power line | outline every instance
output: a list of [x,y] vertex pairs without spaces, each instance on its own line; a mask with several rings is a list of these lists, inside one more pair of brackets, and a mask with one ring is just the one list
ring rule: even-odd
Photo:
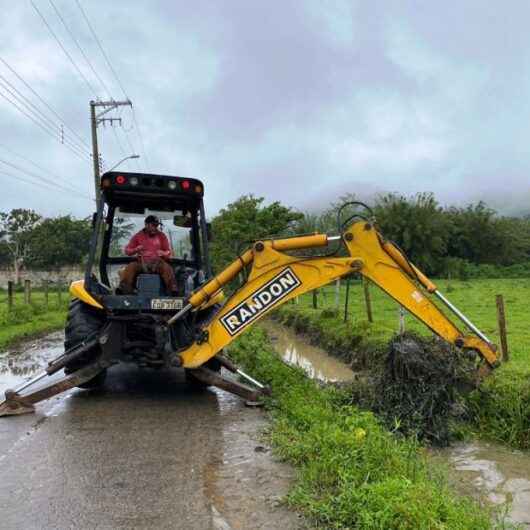
[[[36,185],[48,190],[50,190],[56,192],[56,189],[46,184],[38,182],[31,181],[24,178],[18,175],[14,175],[10,173],[0,170],[0,173],[18,181],[20,181],[28,184],[32,186]],[[78,193],[75,197],[79,197]],[[90,198],[91,201],[94,200]],[[69,193],[71,192],[66,192]]]
[[[130,149],[132,153],[136,153],[136,151],[134,147],[128,134],[124,131],[124,136]],[[136,161],[138,165],[139,168],[140,166],[140,164],[137,158]]]
[[[43,171],[51,176],[64,182],[64,178],[53,172],[36,163],[29,158],[16,152],[12,149],[3,144],[0,143],[0,147],[12,155],[19,158],[32,165],[41,171]],[[79,192],[80,190],[75,189]]]
[[82,143],[89,149],[90,147],[76,132],[65,123],[65,121],[51,105],[46,101],[32,88],[30,84],[25,81],[11,66],[8,62],[0,56],[0,61],[9,69],[12,74],[18,78],[35,97],[57,118],[58,118],[73,135],[77,137],[80,142]]
[[83,49],[66,23],[59,10],[56,6],[52,0],[49,1],[66,30],[77,47],[84,59],[87,64],[95,76],[98,80],[103,89],[103,91],[107,93],[108,97],[111,98],[111,94],[109,90],[104,82],[95,69],[85,53]]
[[101,43],[94,30],[83,8],[78,0],[75,0],[81,13],[86,22],[88,27],[94,38],[108,66],[121,89],[124,94],[126,99],[130,99],[129,98],[123,86],[106,53],[103,48]]
[[64,186],[54,181],[42,176],[35,173],[29,170],[7,161],[0,159],[0,163],[1,162],[31,177],[36,178],[39,182],[42,181],[50,185],[62,190],[70,193],[74,193],[77,195],[81,195],[90,198],[84,194],[81,190],[68,186]]
[[[49,126],[44,125],[18,105],[18,104],[10,99],[7,95],[0,91],[0,95],[10,103],[18,110],[27,117],[35,124],[39,127],[45,132],[59,142],[61,141],[59,136],[55,136],[60,133],[56,133],[50,130]],[[74,149],[70,146],[66,144],[62,144],[66,147],[77,156],[84,160],[84,156],[89,156],[85,153],[82,154]]]
[[[134,129],[134,125],[131,125],[130,128],[126,128],[122,126],[122,130],[124,135],[124,137],[128,145],[130,150],[135,153],[137,153],[137,151],[132,139],[132,135],[128,134]],[[141,169],[141,167],[139,159],[136,159],[135,162],[139,169]],[[131,109],[132,107],[132,102],[131,104]]]
[[32,0],[30,0],[31,5],[38,14],[59,46],[77,71],[80,76],[85,82],[91,95],[93,94],[96,95],[97,93],[92,86],[86,77],[82,72],[78,66],[69,53],[63,45],[48,23],[46,19],[41,12],[36,6]]
[[[126,99],[130,100],[122,82],[112,64],[90,22],[79,0],[75,0],[89,28],[110,70],[122,91]],[[147,157],[142,134],[137,121],[134,109],[131,104],[132,109],[133,121],[140,141],[140,145],[142,149],[142,155],[147,162]]]
[[24,178],[17,175],[13,175],[4,171],[0,170],[0,173],[4,175],[8,176],[16,180],[18,180],[24,182],[33,186],[36,185],[48,190],[57,191],[53,188],[43,183],[35,182],[25,179]]
[[71,194],[75,194],[76,197],[82,196],[91,200],[93,199],[79,190],[61,185],[51,180],[36,174],[28,170],[10,162],[0,159],[0,162],[34,178],[38,180],[34,184],[42,185],[42,181],[47,184],[54,187]]
[[[0,85],[25,108],[37,118],[46,126],[52,130],[54,135],[56,130],[59,131],[61,124],[57,124],[48,117],[12,84],[4,77],[0,73]],[[84,154],[84,147],[75,143],[71,140],[62,134],[61,137],[61,143],[69,144],[74,148]]]
[[[35,123],[39,125],[47,131],[55,136],[55,134],[59,134],[58,132],[56,133],[54,127],[50,126],[46,121],[37,114],[31,114],[31,108],[28,114],[24,114],[29,118],[35,120]],[[14,105],[19,111],[23,112],[24,103],[8,86],[7,88],[1,79],[0,82],[0,86],[10,94],[14,99],[20,103],[23,107],[22,109],[12,101],[4,95],[4,97]],[[27,105],[25,108],[27,109]]]
[[112,126],[111,126],[115,139],[116,142],[124,157],[128,156],[127,155],[119,138],[115,128]]
[[136,131],[140,140],[141,150],[142,148],[142,154],[144,158],[144,164],[147,170],[147,163],[148,161],[145,149],[145,147],[142,134],[137,121],[134,106],[133,108],[131,104],[133,119],[135,126]]

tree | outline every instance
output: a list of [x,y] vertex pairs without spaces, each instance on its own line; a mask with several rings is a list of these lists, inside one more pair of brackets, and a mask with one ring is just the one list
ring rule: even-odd
[[112,237],[110,243],[110,247],[109,251],[111,256],[116,256],[123,255],[123,248],[128,242],[135,226],[128,218],[115,217],[113,222],[112,233]]
[[411,197],[394,194],[387,194],[379,197],[376,202],[374,210],[377,223],[385,237],[395,242],[407,255],[411,261],[429,274],[441,272],[447,251],[447,244],[450,233],[450,221],[431,193],[421,193]]
[[293,234],[295,223],[302,218],[303,214],[294,211],[290,208],[282,205],[278,202],[274,202],[267,206],[263,205],[264,197],[257,198],[252,195],[244,195],[220,211],[218,215],[213,218],[211,224],[213,239],[210,249],[213,268],[218,271],[234,260],[239,253],[254,240],[273,236]]
[[7,241],[3,240],[0,240],[0,267],[5,269],[9,267],[11,264],[11,255]]
[[69,216],[62,217],[50,218],[45,219],[32,230],[30,238],[32,251],[31,256],[28,261],[28,265],[33,268],[46,269],[57,269],[66,265],[80,265],[88,253],[92,229],[90,219],[79,220],[73,219]]
[[530,259],[530,219],[509,217],[502,217],[495,220],[495,227],[499,234],[499,250],[498,263],[502,265],[510,265],[523,262]]
[[37,214],[32,210],[26,209],[14,209],[8,213],[0,212],[0,238],[5,242],[11,258],[11,263],[13,267],[14,277],[16,283],[20,283],[20,271],[31,255],[32,250],[31,245],[32,240],[31,236],[32,232],[41,220],[41,216]]
[[296,234],[326,233],[330,234],[338,234],[340,231],[338,215],[340,210],[340,223],[342,224],[347,221],[350,216],[355,212],[365,214],[367,212],[358,206],[347,205],[343,209],[343,205],[358,200],[354,194],[349,193],[341,196],[337,202],[333,203],[327,208],[320,213],[308,212],[303,213],[300,219],[296,221],[294,229]]

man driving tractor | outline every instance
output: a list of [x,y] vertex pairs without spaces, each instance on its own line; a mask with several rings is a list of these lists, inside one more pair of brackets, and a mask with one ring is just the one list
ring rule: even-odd
[[160,221],[155,215],[150,215],[145,218],[145,227],[134,235],[124,250],[127,256],[137,256],[137,261],[129,263],[121,273],[119,289],[124,294],[130,294],[133,292],[135,279],[139,273],[155,273],[160,275],[167,289],[172,295],[176,295],[177,291],[177,286],[174,272],[172,267],[166,260],[171,257],[171,251],[168,240],[165,234],[159,230]]

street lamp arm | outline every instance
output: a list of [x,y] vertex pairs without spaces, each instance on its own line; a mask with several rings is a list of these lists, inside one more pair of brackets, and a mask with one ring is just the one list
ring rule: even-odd
[[113,170],[118,166],[125,161],[129,159],[136,159],[140,158],[140,155],[136,154],[132,154],[124,158],[118,162],[107,171],[109,172]]

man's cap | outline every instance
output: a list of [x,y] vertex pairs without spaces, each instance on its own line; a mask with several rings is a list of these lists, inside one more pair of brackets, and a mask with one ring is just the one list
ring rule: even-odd
[[145,224],[153,224],[160,225],[160,221],[159,220],[156,216],[152,215],[148,215],[145,219]]

